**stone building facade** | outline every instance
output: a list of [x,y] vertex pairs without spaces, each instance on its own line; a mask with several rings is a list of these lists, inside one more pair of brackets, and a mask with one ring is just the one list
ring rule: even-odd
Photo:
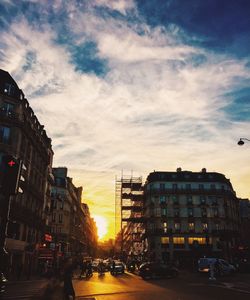
[[176,172],[153,172],[148,175],[145,185],[145,206],[144,210],[146,234],[145,235],[145,251],[150,259],[156,259],[166,261],[180,260],[187,263],[191,258],[196,259],[204,255],[211,255],[225,258],[230,260],[232,257],[232,250],[239,241],[239,202],[234,191],[229,179],[222,174],[213,172],[207,172],[205,168],[200,172],[183,171],[179,167]]
[[[46,225],[48,225],[48,216],[50,205],[50,195],[51,185],[53,181],[52,170],[53,150],[52,152],[51,140],[47,135],[44,127],[39,122],[23,93],[8,72],[0,69],[0,161],[2,156],[8,154],[13,156],[22,160],[26,168],[24,175],[25,181],[21,186],[22,193],[11,197],[10,218],[8,229],[8,236],[6,240],[6,248],[9,253],[9,270],[14,275],[17,271],[16,269],[18,265],[19,271],[23,266],[23,271],[28,277],[31,272],[36,269],[39,253],[38,249],[42,243],[46,232]],[[1,199],[0,204],[5,201],[3,195],[0,195]],[[2,210],[0,208],[0,219]]]
[[51,195],[52,199],[50,222],[52,239],[52,248],[56,253],[57,262],[61,257],[74,256],[86,256],[90,255],[89,250],[89,246],[91,240],[97,240],[97,235],[93,228],[93,226],[88,209],[83,206],[87,204],[81,203],[82,193],[82,187],[75,187],[71,178],[67,176],[68,169],[64,167],[60,167],[56,168],[53,168],[54,182]]

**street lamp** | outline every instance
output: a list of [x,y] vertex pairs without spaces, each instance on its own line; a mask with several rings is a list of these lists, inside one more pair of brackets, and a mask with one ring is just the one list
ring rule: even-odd
[[249,139],[245,138],[240,138],[239,142],[238,140],[238,145],[242,146],[242,144],[243,146],[245,142],[242,140],[250,141]]

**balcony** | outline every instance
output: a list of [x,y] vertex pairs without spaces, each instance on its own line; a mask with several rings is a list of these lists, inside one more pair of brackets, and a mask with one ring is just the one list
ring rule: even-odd
[[191,188],[187,188],[183,187],[181,188],[177,187],[179,188],[172,188],[166,189],[168,188],[162,189],[158,188],[154,188],[147,191],[146,190],[146,195],[155,195],[174,194],[182,194],[205,195],[234,195],[234,193],[233,192],[229,190],[217,189],[207,189]]
[[21,122],[20,114],[17,113],[13,111],[6,111],[3,107],[1,108],[0,109],[0,115],[1,119],[8,121]]
[[167,231],[162,228],[156,228],[152,229],[147,229],[145,233],[145,236],[167,236],[172,235],[172,229],[167,229]]

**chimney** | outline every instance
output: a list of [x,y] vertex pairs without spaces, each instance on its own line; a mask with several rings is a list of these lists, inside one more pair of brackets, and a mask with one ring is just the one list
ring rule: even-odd
[[182,170],[179,166],[176,170],[176,172],[181,172]]
[[204,173],[206,173],[206,168],[202,168],[201,172]]

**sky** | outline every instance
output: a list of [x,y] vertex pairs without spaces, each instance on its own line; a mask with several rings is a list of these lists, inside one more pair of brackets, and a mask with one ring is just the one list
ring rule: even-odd
[[88,204],[93,215],[106,217],[109,232],[104,238],[114,237],[115,178],[123,174],[146,177],[152,171],[175,171],[179,166],[184,170],[198,172],[204,167],[209,171],[222,173],[229,178],[238,197],[250,198],[250,141],[239,147],[236,142],[242,137],[250,138],[250,1],[246,0],[98,0],[81,1],[45,0],[1,0],[0,5],[0,68],[9,72],[23,91],[39,120],[52,140],[54,155],[54,167],[67,166],[75,186],[83,186],[83,201]]

